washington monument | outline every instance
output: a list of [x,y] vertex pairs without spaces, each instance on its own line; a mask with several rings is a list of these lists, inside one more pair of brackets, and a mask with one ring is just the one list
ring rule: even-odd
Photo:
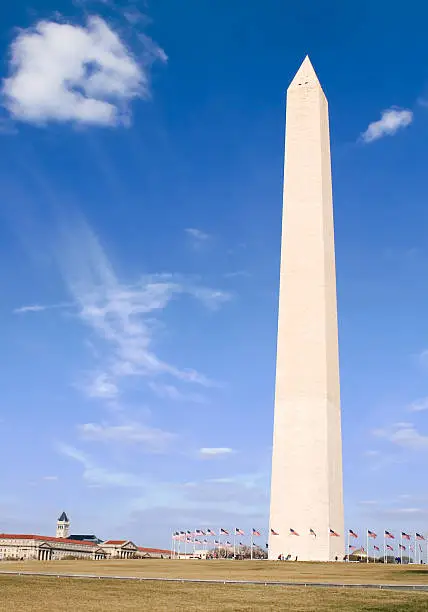
[[273,559],[290,554],[292,559],[325,561],[343,558],[345,550],[343,502],[342,459],[336,284],[328,103],[311,63],[307,56],[288,88],[287,99],[279,310],[270,517],[269,558]]

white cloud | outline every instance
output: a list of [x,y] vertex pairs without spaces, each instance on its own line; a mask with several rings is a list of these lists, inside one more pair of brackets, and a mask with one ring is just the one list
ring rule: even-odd
[[396,423],[389,428],[385,429],[375,430],[373,434],[387,439],[391,443],[403,448],[414,450],[428,450],[428,435],[421,434],[412,423],[402,422],[404,423]]
[[48,481],[56,481],[58,480],[58,476],[45,476],[44,475],[43,480]]
[[76,306],[78,316],[84,324],[88,326],[102,344],[100,352],[103,356],[102,375],[97,373],[92,384],[85,385],[92,396],[113,397],[121,377],[142,376],[148,377],[167,375],[181,381],[208,387],[214,384],[210,379],[193,369],[179,368],[159,358],[153,351],[153,340],[158,326],[154,316],[168,306],[172,299],[184,294],[188,294],[212,309],[230,298],[230,294],[201,286],[181,276],[169,274],[149,275],[132,284],[120,283],[96,236],[82,220],[72,229],[72,223],[68,223],[61,240],[59,259],[61,270],[68,290]]
[[79,450],[72,446],[66,444],[60,443],[57,448],[58,452],[64,456],[69,458],[77,462],[83,466],[83,479],[87,482],[88,486],[105,487],[144,487],[146,483],[144,479],[131,473],[118,471],[98,466],[88,457]]
[[51,21],[40,21],[32,28],[21,30],[12,44],[10,51],[9,75],[3,82],[4,105],[15,119],[38,124],[43,124],[49,121],[65,122],[72,121],[84,124],[113,125],[129,120],[129,102],[136,97],[147,97],[149,92],[148,67],[153,58],[166,59],[164,52],[152,43],[146,46],[146,64],[139,65],[126,45],[104,20],[96,16],[88,17],[86,25],[81,26]]
[[210,457],[226,455],[230,454],[234,452],[232,448],[224,447],[205,447],[200,449],[200,455],[204,457]]
[[112,425],[96,423],[86,423],[79,427],[82,438],[89,440],[110,443],[136,444],[152,452],[163,452],[176,436],[169,432],[138,423],[128,423],[117,425]]
[[58,303],[60,304],[42,305],[35,304],[33,305],[28,305],[16,308],[13,311],[14,314],[21,314],[31,312],[42,312],[47,310],[67,308],[73,304],[67,303]]
[[210,235],[199,229],[195,228],[186,228],[185,231],[189,239],[191,245],[195,250],[199,250],[208,244],[210,240]]
[[365,456],[370,457],[377,457],[381,454],[379,450],[366,450],[364,453]]
[[93,398],[108,399],[112,399],[118,396],[119,391],[118,387],[110,378],[107,373],[97,373],[93,379],[88,382],[88,384],[83,387],[89,397]]
[[392,136],[400,129],[406,127],[411,124],[413,117],[412,111],[398,108],[391,108],[382,112],[380,120],[370,123],[366,131],[360,136],[365,143],[369,143],[388,135]]
[[209,239],[210,237],[208,234],[199,229],[195,228],[186,228],[185,231],[189,236],[198,241],[203,242]]
[[150,381],[149,386],[154,393],[160,398],[165,399],[176,401],[182,401],[198,403],[205,403],[206,399],[202,395],[195,393],[191,393],[183,392],[174,385]]
[[419,412],[428,410],[428,397],[427,397],[419,399],[413,402],[408,406],[408,410],[411,412]]

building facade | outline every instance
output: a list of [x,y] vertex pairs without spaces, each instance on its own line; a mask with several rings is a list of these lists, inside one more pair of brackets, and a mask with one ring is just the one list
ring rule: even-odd
[[61,538],[31,534],[0,534],[0,559],[5,560],[58,560],[66,558],[81,558],[98,560],[106,558],[107,554],[98,544],[91,542],[77,541],[65,538]]
[[94,535],[83,535],[79,534],[69,536],[70,522],[66,513],[62,512],[57,522],[56,537],[33,534],[0,534],[0,560],[35,560],[46,561],[66,559],[86,559],[90,560],[144,558],[168,558],[172,555],[170,550],[139,547],[130,540],[110,540],[102,541]]
[[108,540],[102,543],[102,548],[105,552],[108,558],[124,559],[135,558],[138,552],[138,547],[132,542],[128,540]]

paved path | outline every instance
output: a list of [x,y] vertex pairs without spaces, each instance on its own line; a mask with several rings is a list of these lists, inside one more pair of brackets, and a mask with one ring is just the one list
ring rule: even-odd
[[367,584],[306,582],[267,581],[245,580],[200,579],[192,578],[167,578],[145,577],[105,575],[81,574],[72,574],[40,572],[18,571],[6,571],[0,570],[0,575],[35,576],[40,576],[62,578],[95,579],[106,580],[154,581],[186,583],[232,584],[243,585],[273,586],[294,587],[308,587],[341,588],[375,589],[382,590],[413,591],[417,591],[428,592],[428,584],[424,585],[394,584],[375,584],[371,583]]

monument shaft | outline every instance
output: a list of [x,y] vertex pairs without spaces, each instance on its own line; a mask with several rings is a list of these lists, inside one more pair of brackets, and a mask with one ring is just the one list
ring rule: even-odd
[[273,559],[290,554],[300,560],[332,560],[337,556],[342,560],[345,547],[343,505],[342,459],[336,283],[328,103],[310,62],[307,57],[287,90],[287,102],[282,233],[274,427],[271,490],[269,557]]

